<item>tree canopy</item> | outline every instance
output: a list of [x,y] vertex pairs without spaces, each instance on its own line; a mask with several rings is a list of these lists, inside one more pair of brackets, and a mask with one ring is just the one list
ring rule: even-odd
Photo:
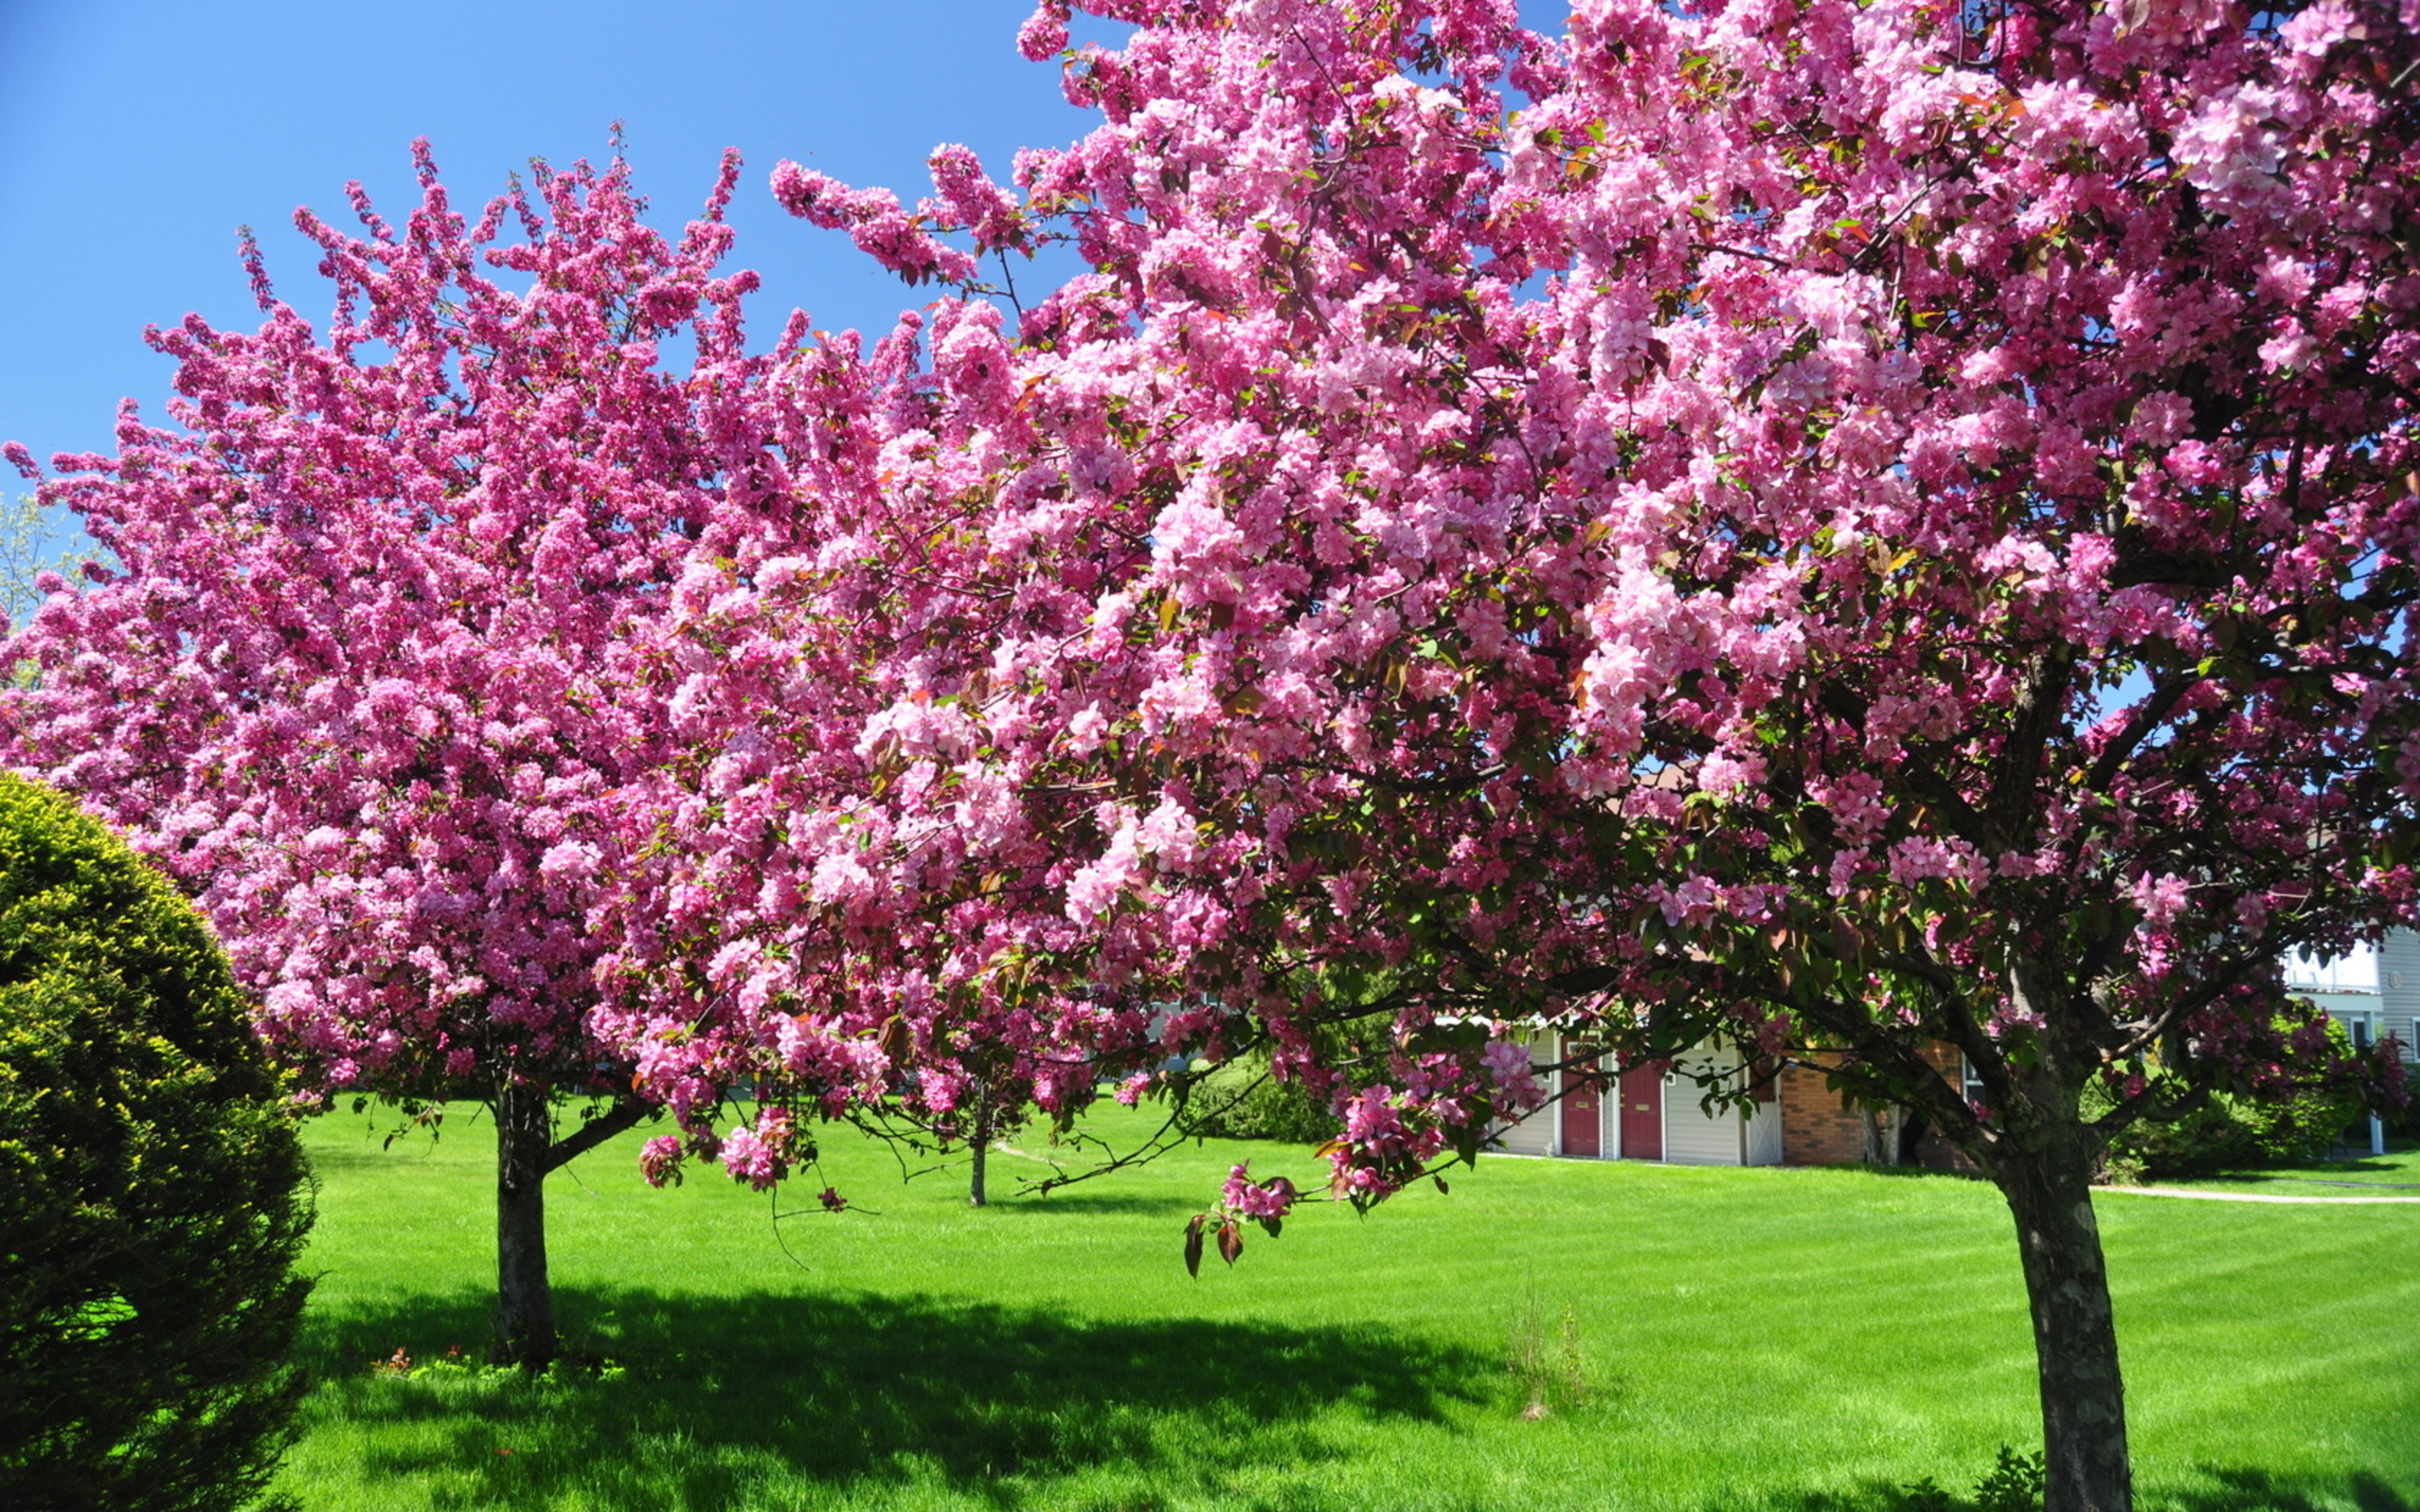
[[[6,650],[36,675],[7,705],[14,755],[114,821],[192,893],[225,940],[269,1043],[300,1068],[312,1099],[378,1093],[417,1108],[468,1095],[495,1106],[499,1128],[505,1348],[541,1360],[553,1349],[538,1194],[544,1173],[648,1112],[610,1046],[589,1029],[597,944],[587,923],[626,851],[615,796],[666,752],[673,732],[645,698],[643,627],[662,614],[684,562],[724,517],[771,497],[757,404],[767,364],[744,352],[739,305],[754,276],[719,274],[735,159],[677,245],[648,229],[623,166],[546,168],[470,220],[453,209],[424,143],[416,150],[424,198],[398,227],[352,189],[362,234],[344,234],[304,210],[297,223],[324,249],[336,314],[323,331],[277,298],[251,255],[265,324],[251,335],[188,320],[151,338],[180,367],[170,428],[122,416],[115,457],[65,457],[45,497],[73,508],[117,561],[80,593],[53,592]],[[615,1096],[604,1116],[557,1138],[552,1107],[567,1091]],[[665,341],[689,347],[687,373],[659,364]]]

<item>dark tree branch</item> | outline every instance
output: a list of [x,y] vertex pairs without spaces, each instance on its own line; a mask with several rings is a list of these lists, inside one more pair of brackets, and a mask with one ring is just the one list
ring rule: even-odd
[[577,1131],[553,1143],[546,1151],[544,1170],[552,1171],[623,1132],[661,1114],[661,1108],[636,1097],[626,1095],[617,1099],[605,1112],[584,1122]]

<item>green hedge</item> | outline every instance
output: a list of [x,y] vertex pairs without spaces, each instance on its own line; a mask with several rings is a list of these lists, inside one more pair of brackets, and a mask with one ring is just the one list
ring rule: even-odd
[[1279,1082],[1270,1075],[1270,1061],[1265,1053],[1249,1055],[1209,1071],[1192,1090],[1181,1119],[1181,1128],[1192,1136],[1317,1143],[1336,1137],[1342,1127],[1324,1099],[1314,1097],[1296,1082]]
[[60,796],[0,774],[0,1505],[21,1512],[91,1508],[208,1512],[256,1503],[285,1441],[302,1382],[286,1362],[308,1286],[293,1270],[310,1223],[306,1168],[286,1097],[260,1052],[226,961],[199,918],[159,874]]
[[2169,1123],[2137,1122],[2121,1132],[2110,1146],[2104,1162],[2113,1180],[2142,1181],[2201,1177],[2227,1172],[2302,1163],[2323,1156],[2362,1113],[2357,1095],[2313,1091],[2281,1101],[2259,1101],[2219,1094],[2202,1107]]

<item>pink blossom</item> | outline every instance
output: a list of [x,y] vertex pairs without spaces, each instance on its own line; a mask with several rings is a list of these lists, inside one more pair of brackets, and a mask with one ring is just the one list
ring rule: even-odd
[[1481,1059],[1495,1091],[1498,1106],[1512,1111],[1528,1111],[1543,1103],[1545,1093],[1535,1076],[1528,1046],[1507,1040],[1492,1040],[1483,1051]]
[[682,1141],[676,1136],[665,1135],[648,1139],[642,1147],[640,1165],[642,1176],[651,1187],[662,1187],[669,1180],[677,1180],[683,1154]]
[[2189,902],[2188,885],[2185,879],[2171,874],[2145,875],[2134,884],[2133,896],[2136,905],[2142,911],[2144,927],[2152,930],[2164,930],[2171,926],[2185,911]]
[[1018,49],[1027,59],[1036,61],[1046,60],[1066,47],[1068,40],[1069,7],[1065,0],[1041,0],[1033,13],[1021,26],[1017,38]]
[[1221,1203],[1226,1210],[1243,1217],[1254,1219],[1283,1218],[1290,1211],[1295,1194],[1290,1183],[1280,1177],[1266,1183],[1252,1182],[1247,1162],[1234,1166],[1222,1189]]
[[759,1191],[770,1188],[785,1172],[783,1164],[772,1149],[749,1126],[742,1125],[734,1127],[721,1141],[720,1161],[734,1179],[743,1181]]
[[1356,1144],[1377,1145],[1401,1139],[1404,1129],[1399,1112],[1392,1104],[1392,1089],[1383,1086],[1374,1086],[1348,1099],[1344,1108],[1345,1136]]
[[788,1109],[779,1107],[769,1107],[760,1109],[753,1130],[767,1150],[779,1159],[786,1160],[792,1157],[797,1133],[796,1123]]

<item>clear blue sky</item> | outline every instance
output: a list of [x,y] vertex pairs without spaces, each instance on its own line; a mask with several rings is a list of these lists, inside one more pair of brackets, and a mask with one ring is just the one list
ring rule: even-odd
[[[805,307],[821,328],[878,331],[921,299],[830,233],[783,215],[763,186],[771,165],[787,156],[857,184],[887,184],[910,199],[928,186],[923,160],[938,143],[964,142],[1004,180],[1015,146],[1067,143],[1091,121],[1060,97],[1055,65],[1025,62],[1012,44],[1029,0],[696,0],[681,7],[619,0],[420,0],[411,6],[320,0],[0,0],[0,439],[21,439],[45,461],[57,450],[106,450],[121,396],[161,420],[173,369],[143,344],[143,328],[198,312],[216,324],[249,329],[258,321],[236,254],[236,227],[258,230],[280,294],[316,321],[328,308],[315,251],[290,227],[298,204],[350,225],[342,186],[355,177],[389,210],[412,202],[408,143],[427,135],[458,205],[475,210],[531,157],[603,159],[612,122],[624,121],[637,181],[659,226],[677,229],[704,197],[726,145],[746,155],[734,262],[766,275],[754,323],[769,335],[790,306]],[[1075,40],[1115,42],[1125,29],[1079,16]],[[1560,0],[1529,0],[1533,26],[1564,13]]]
[[854,182],[890,184],[909,198],[928,185],[922,160],[937,143],[965,142],[1005,180],[1015,146],[1070,141],[1087,123],[1059,96],[1055,67],[1025,62],[1012,43],[1027,8],[1016,0],[643,4],[623,0],[422,0],[410,6],[290,0],[0,0],[0,438],[20,438],[45,459],[56,450],[108,449],[116,402],[130,394],[158,419],[173,369],[143,344],[142,330],[194,313],[247,330],[259,321],[235,254],[237,226],[259,230],[281,294],[316,320],[328,306],[314,250],[290,227],[298,204],[351,225],[342,186],[356,177],[390,210],[412,201],[408,143],[429,136],[457,203],[475,210],[530,157],[603,159],[612,121],[625,121],[637,180],[659,226],[677,227],[703,198],[726,145],[746,155],[735,261],[767,275],[757,323],[775,331],[787,307],[805,306],[821,327],[878,329],[922,298],[873,267],[845,242],[780,213],[763,185],[774,162],[788,156]]

